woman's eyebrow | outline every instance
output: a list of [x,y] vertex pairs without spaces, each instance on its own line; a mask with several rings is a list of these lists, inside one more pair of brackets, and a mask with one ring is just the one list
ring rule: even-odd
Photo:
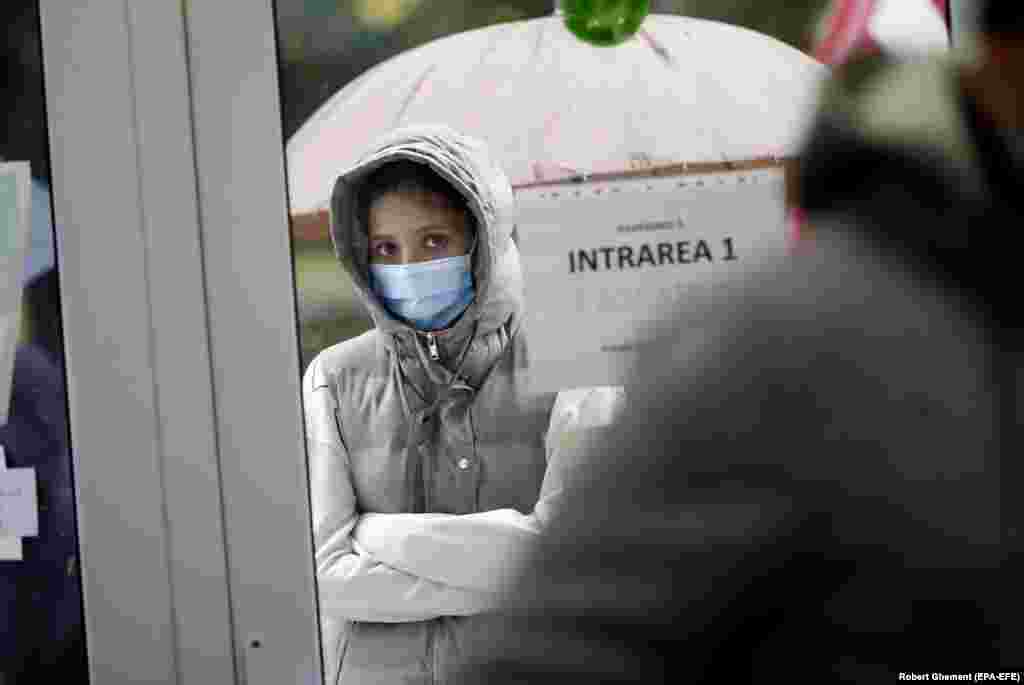
[[[414,229],[414,234],[421,234],[430,231],[434,231],[441,230],[450,233],[454,231],[453,227],[444,224],[432,223]],[[398,240],[394,235],[386,233],[373,233],[368,236],[371,241],[390,240]]]
[[453,232],[454,228],[445,224],[438,224],[434,223],[422,226],[416,229],[416,233],[423,233],[428,231],[437,230],[442,230],[448,232]]

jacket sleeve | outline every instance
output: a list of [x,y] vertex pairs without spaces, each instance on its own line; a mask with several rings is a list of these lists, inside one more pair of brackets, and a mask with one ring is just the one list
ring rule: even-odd
[[476,614],[495,607],[498,596],[457,588],[395,568],[374,557],[353,540],[352,533],[360,518],[351,481],[348,455],[337,424],[335,400],[329,386],[319,382],[315,360],[305,374],[303,385],[307,440],[310,468],[311,505],[320,609],[323,615],[349,620],[381,622],[413,622],[444,616]]
[[505,592],[521,571],[534,542],[557,507],[568,481],[572,478],[583,441],[610,424],[622,401],[622,389],[609,387],[574,390],[560,393],[553,407],[546,439],[547,465],[538,501],[532,513],[525,515],[513,509],[502,509],[463,515],[437,514],[368,514],[361,517],[353,533],[356,542],[375,558],[395,568],[445,585],[488,594]]

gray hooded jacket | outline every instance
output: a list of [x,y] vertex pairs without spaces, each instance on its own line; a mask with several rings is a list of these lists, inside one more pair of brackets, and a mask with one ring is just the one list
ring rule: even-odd
[[[553,394],[534,394],[528,389],[526,343],[521,327],[522,287],[518,250],[511,238],[513,197],[509,182],[480,144],[443,127],[419,127],[397,130],[338,178],[332,195],[331,228],[337,255],[377,325],[371,331],[323,350],[305,371],[304,386],[313,519],[325,667],[327,683],[443,683],[457,666],[460,649],[478,614],[495,607],[525,548],[538,534],[546,506],[562,490],[557,469],[549,468],[549,420],[563,427],[577,418],[587,393],[559,396],[559,407],[568,402],[575,405],[569,412],[556,408]],[[392,316],[375,297],[368,280],[368,239],[354,199],[360,184],[379,165],[399,158],[426,163],[467,196],[479,233],[472,263],[477,298],[450,329],[429,337]]]

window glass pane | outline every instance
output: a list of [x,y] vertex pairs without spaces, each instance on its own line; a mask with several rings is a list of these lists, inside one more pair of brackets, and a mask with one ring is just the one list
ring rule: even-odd
[[[565,37],[552,0],[351,0],[278,0],[275,7],[294,261],[296,276],[310,465],[311,505],[321,607],[322,644],[327,682],[400,681],[421,676],[444,680],[473,629],[473,615],[484,610],[505,578],[499,547],[543,510],[547,429],[574,400],[516,386],[515,355],[498,354],[497,375],[480,385],[483,361],[454,344],[386,324],[377,328],[398,336],[359,337],[376,325],[364,302],[368,291],[388,301],[386,318],[400,318],[421,332],[458,325],[464,273],[455,270],[426,277],[438,285],[440,303],[407,302],[407,266],[459,256],[489,229],[485,218],[425,180],[417,181],[437,203],[387,205],[382,199],[362,196],[343,205],[354,214],[341,250],[363,285],[356,286],[336,257],[330,234],[328,205],[334,183],[381,133],[410,125],[444,124],[483,140],[517,192],[533,183],[594,172],[623,173],[666,161],[653,146],[670,114],[623,111],[621,90],[593,88],[588,101],[569,102],[556,78],[575,79],[574,67],[561,64]],[[796,3],[657,1],[650,3],[651,12],[710,18],[752,28],[807,51],[809,28],[825,0]],[[665,74],[675,58],[658,38],[682,25],[669,23],[638,37],[633,47]],[[449,219],[468,236],[464,244],[444,230],[411,247],[393,234],[410,215],[414,223],[448,226]],[[416,527],[426,519],[388,519],[389,514],[483,514],[481,529]],[[492,330],[495,350],[510,350],[522,342],[514,314],[504,338]],[[614,54],[586,54],[592,82],[600,76],[602,58],[615,79]],[[594,402],[598,422],[605,420],[617,396],[612,393]],[[454,251],[409,258],[405,250],[449,249]],[[392,544],[407,550],[420,543],[430,553],[402,556]],[[608,122],[605,137],[592,123],[602,115]],[[672,256],[706,251],[695,243]],[[714,250],[732,250],[732,244],[716,238]],[[367,184],[407,183],[382,176]],[[631,226],[665,225],[637,217]],[[547,124],[540,123],[546,102],[552,108]],[[458,391],[474,394],[472,403],[456,398]],[[446,554],[442,539],[459,540]],[[474,555],[479,553],[464,565],[445,562]],[[632,78],[640,94],[644,79]]]
[[[554,188],[546,197],[530,190],[557,182],[634,178],[653,166],[682,166],[645,185],[657,200],[618,200],[618,232],[638,242],[630,247],[572,251],[571,235],[556,247],[571,272],[722,262],[699,275],[681,276],[669,299],[713,285],[747,247],[768,250],[785,241],[781,159],[792,155],[798,124],[811,103],[821,68],[807,54],[828,62],[851,61],[855,54],[825,54],[833,29],[872,36],[847,42],[897,54],[933,49],[947,44],[945,19],[937,9],[916,21],[883,3],[870,24],[835,26],[836,4],[821,0],[794,2],[659,0],[649,3],[652,13],[706,19],[751,29],[763,35],[667,16],[645,23],[624,52],[582,50],[552,16],[557,2],[524,0],[351,0],[277,0],[276,15],[293,246],[298,294],[310,464],[311,492],[326,675],[355,679],[444,678],[464,634],[499,583],[502,533],[545,508],[545,432],[574,400],[571,395],[531,394],[511,381],[498,392],[494,378],[479,386],[473,354],[462,355],[459,320],[475,297],[492,232],[487,206],[500,215],[503,199],[489,195],[491,161],[501,168],[523,207],[555,203],[578,224],[597,227],[600,193],[629,187],[582,188],[595,202],[577,201],[581,189]],[[429,168],[425,178],[408,167],[383,171],[359,161],[376,138],[399,129],[403,138],[385,144],[387,162],[409,154]],[[604,360],[641,325],[625,289],[614,302],[605,297],[596,308],[620,313],[619,337],[600,349]],[[437,519],[389,519],[393,513],[494,515],[478,530],[433,528]],[[408,125],[442,124],[484,141],[489,153],[478,158],[438,131],[409,133]],[[515,307],[501,312],[511,324],[495,349],[514,349],[522,340]],[[694,238],[643,244],[647,231],[691,230]],[[462,566],[446,564],[443,539],[459,541],[447,554],[456,559],[480,543],[481,553]],[[533,307],[568,311],[552,292],[529,300]],[[615,394],[591,407],[595,422],[607,421]],[[758,226],[749,235],[715,234],[721,225]],[[533,352],[558,346],[531,327]],[[682,212],[646,216],[670,197]],[[705,182],[723,190],[716,196],[688,163],[720,176]],[[338,251],[332,246],[329,205],[336,203]],[[535,279],[541,254],[521,246]],[[689,69],[697,54],[709,64]],[[754,203],[765,210],[749,221]],[[462,402],[455,387],[473,396]],[[418,543],[430,554],[409,552]]]
[[[3,326],[0,354],[4,410],[0,414],[0,440],[6,461],[0,468],[0,683],[45,682],[88,682],[70,442],[67,417],[65,363],[61,327],[61,302],[53,219],[38,3],[21,0],[10,0],[2,4],[0,23],[5,29],[2,52],[3,126],[0,130],[0,206],[4,219],[0,258],[3,267],[0,320]],[[31,491],[35,501],[21,499]]]
[[[786,245],[785,171],[825,73],[820,63],[855,65],[860,57],[921,55],[948,46],[946,4],[879,2],[870,17],[843,10],[851,4],[826,0],[652,0],[650,18],[621,52],[581,47],[563,27],[551,0],[277,0],[276,15],[294,261],[296,271],[310,479],[325,672],[330,682],[444,681],[508,570],[503,557],[543,515],[559,485],[546,471],[555,433],[587,410],[596,425],[607,423],[620,398],[612,387],[583,388],[597,398],[588,406],[577,395],[534,392],[516,385],[521,310],[507,302],[484,313],[483,286],[501,292],[501,263],[487,273],[504,199],[492,190],[491,161],[501,168],[517,198],[520,226],[529,225],[530,209],[557,207],[562,225],[546,224],[549,254],[514,243],[509,253],[522,249],[530,308],[558,312],[599,311],[616,330],[595,366],[635,347],[635,332],[679,301],[719,285],[719,276]],[[562,270],[568,254],[567,273],[641,271],[647,266],[698,266],[628,288],[580,285],[574,311],[556,276],[542,294],[535,284],[540,261]],[[545,362],[553,377],[562,358],[537,360],[559,346],[568,363],[579,339],[609,332],[560,323],[567,331],[548,324],[547,339],[530,326],[533,375]],[[471,347],[479,332],[460,325],[464,311],[483,327],[497,311],[507,323],[503,336],[483,330],[495,358]],[[570,225],[610,234],[607,246],[580,250]],[[376,149],[386,162],[413,159],[417,165],[367,163],[364,155],[379,136],[391,136]],[[647,308],[654,318],[641,323],[634,310],[655,289],[667,299]],[[467,152],[459,133],[483,140],[488,153]],[[601,27],[575,23],[579,37]],[[579,390],[577,384],[551,380],[551,387]],[[451,132],[407,126],[450,125]],[[649,195],[628,184],[642,177]]]

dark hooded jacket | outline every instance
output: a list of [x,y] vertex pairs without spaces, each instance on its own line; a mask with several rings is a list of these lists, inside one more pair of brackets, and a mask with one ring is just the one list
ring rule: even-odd
[[938,64],[902,68],[874,89],[855,114],[825,111],[807,145],[799,191],[815,236],[793,256],[761,267],[727,297],[689,303],[668,319],[659,340],[637,360],[628,412],[584,457],[586,478],[571,486],[503,615],[481,629],[462,683],[752,682],[758,680],[873,683],[895,681],[901,673],[969,673],[1022,669],[1019,583],[1020,418],[1019,309],[1010,279],[1016,255],[1006,242],[1020,223],[1020,169],[958,88],[954,68]]

